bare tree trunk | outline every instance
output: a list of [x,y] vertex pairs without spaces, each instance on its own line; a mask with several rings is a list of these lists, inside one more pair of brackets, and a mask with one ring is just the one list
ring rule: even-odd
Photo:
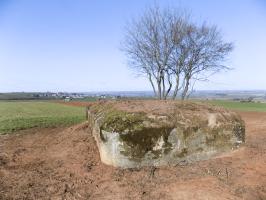
[[181,101],[185,100],[185,99],[187,95],[187,93],[189,89],[190,78],[186,77],[185,81],[186,79],[186,81],[184,89],[182,93],[181,99],[183,100]]
[[158,92],[158,94],[157,95],[159,100],[161,100],[162,96],[161,85],[161,80],[157,80]]
[[162,96],[164,100],[166,99],[165,90],[165,79],[163,74],[161,78],[162,80],[162,85],[163,89],[162,92]]
[[179,79],[180,81],[179,76],[176,76],[176,84],[173,94],[172,99],[174,100],[176,98],[179,88]]
[[164,99],[166,99],[170,92],[172,88],[172,84],[173,85],[171,80],[171,76],[168,72],[167,74],[167,78],[169,87],[168,88],[166,92],[166,98]]
[[165,99],[166,99],[170,92],[172,87],[172,82],[169,86],[168,90],[167,90]]
[[186,97],[187,100],[194,91],[194,87],[197,79],[195,79],[194,82],[193,82],[190,90]]
[[149,80],[152,86],[155,98],[157,96],[157,92],[156,91],[155,86],[152,80],[151,74],[147,75],[149,76]]

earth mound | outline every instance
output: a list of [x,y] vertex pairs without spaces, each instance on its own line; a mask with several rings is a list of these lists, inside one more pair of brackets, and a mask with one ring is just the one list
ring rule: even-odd
[[103,101],[90,107],[88,115],[90,124],[93,129],[92,133],[97,143],[101,159],[103,163],[117,167],[128,168],[132,168],[146,166],[155,166],[174,165],[185,162],[193,162],[201,160],[205,160],[217,154],[235,149],[245,142],[245,127],[244,122],[239,115],[235,113],[222,108],[200,103],[169,101],[150,101],[133,100],[131,101]]

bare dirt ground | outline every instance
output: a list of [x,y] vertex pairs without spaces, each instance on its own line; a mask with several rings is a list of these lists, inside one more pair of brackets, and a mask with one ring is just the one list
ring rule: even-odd
[[206,200],[225,199],[266,200],[266,113],[246,112],[240,112],[246,123],[246,145],[238,150],[225,154],[213,159],[192,164],[173,167],[149,168],[129,170],[118,169],[102,164],[99,159],[99,155],[94,140],[86,123],[68,128],[32,129],[18,132],[11,135],[0,136],[0,199],[135,199],[173,199],[180,200],[187,199]]

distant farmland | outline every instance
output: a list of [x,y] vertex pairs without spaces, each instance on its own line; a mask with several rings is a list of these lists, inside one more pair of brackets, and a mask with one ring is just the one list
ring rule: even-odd
[[79,123],[85,120],[85,113],[84,108],[80,107],[76,107],[64,105],[56,103],[48,102],[39,102],[33,101],[25,102],[17,101],[15,102],[0,102],[0,134],[12,132],[18,130],[36,127],[46,127],[65,126],[74,124]]
[[266,112],[266,103],[250,102],[240,102],[234,101],[220,100],[216,100],[214,101],[210,101],[211,104],[217,105],[228,109],[242,111],[251,111],[262,112]]

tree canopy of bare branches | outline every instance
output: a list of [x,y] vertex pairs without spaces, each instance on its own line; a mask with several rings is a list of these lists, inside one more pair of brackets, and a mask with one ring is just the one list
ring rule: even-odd
[[233,48],[232,43],[224,42],[221,32],[214,26],[208,26],[206,23],[200,24],[193,23],[185,12],[181,12],[173,9],[162,9],[156,6],[148,9],[139,19],[133,20],[127,27],[125,37],[122,46],[122,50],[126,53],[130,66],[139,73],[147,77],[152,87],[155,96],[159,99],[167,99],[170,95],[174,100],[180,92],[181,99],[187,99],[196,81],[206,80],[213,74],[229,68],[223,64],[225,60]]

